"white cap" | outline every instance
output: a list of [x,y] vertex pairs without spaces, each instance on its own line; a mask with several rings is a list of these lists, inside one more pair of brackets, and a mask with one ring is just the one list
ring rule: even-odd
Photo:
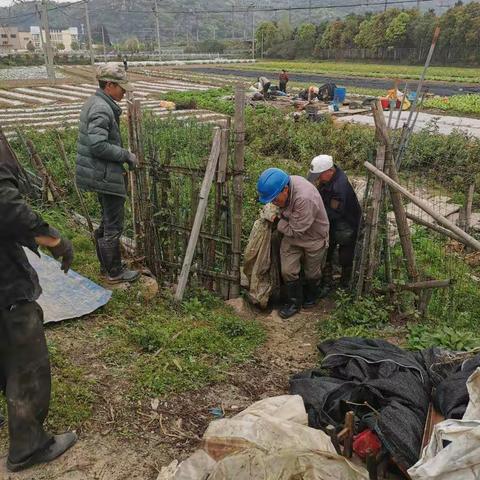
[[328,170],[334,166],[333,157],[329,155],[319,155],[312,160],[310,168],[308,177],[307,178],[310,182],[314,182],[324,172]]

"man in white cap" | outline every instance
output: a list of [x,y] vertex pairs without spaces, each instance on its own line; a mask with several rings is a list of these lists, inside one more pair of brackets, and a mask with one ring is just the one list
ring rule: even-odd
[[124,167],[125,163],[130,171],[137,167],[136,156],[123,147],[120,131],[120,116],[122,111],[117,102],[121,101],[127,91],[131,91],[132,87],[127,79],[125,70],[120,64],[108,63],[100,66],[97,72],[99,88],[86,102],[82,109],[80,118],[76,168],[76,182],[81,189],[97,193],[102,212],[100,227],[95,232],[96,248],[101,272],[109,283],[134,282],[139,276],[139,272],[127,269],[121,260],[120,239],[123,231],[124,219],[124,206],[127,194],[127,173]]
[[308,180],[316,186],[323,200],[328,216],[330,224],[330,244],[327,256],[327,262],[324,270],[323,285],[321,296],[326,296],[333,287],[332,262],[336,250],[338,247],[339,263],[342,269],[340,285],[343,288],[348,288],[352,273],[353,261],[356,241],[362,213],[361,208],[354,190],[343,170],[334,164],[332,156],[328,155],[319,155],[312,160],[309,173]]

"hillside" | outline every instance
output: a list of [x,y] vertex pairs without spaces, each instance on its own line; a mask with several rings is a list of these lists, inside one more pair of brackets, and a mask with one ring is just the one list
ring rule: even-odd
[[[294,25],[310,20],[314,22],[344,16],[351,12],[360,13],[383,10],[384,6],[379,0],[369,0],[376,5],[367,7],[345,8],[340,6],[361,3],[350,0],[285,0],[281,3],[273,0],[258,1],[234,0],[227,3],[221,0],[159,0],[161,35],[163,41],[180,41],[212,38],[215,34],[217,38],[251,38],[252,15],[244,12],[249,6],[255,4],[256,8],[278,8],[285,5],[286,10],[282,11],[259,12],[255,14],[255,21],[270,20],[287,16]],[[143,41],[155,38],[155,21],[153,13],[154,0],[90,0],[91,19],[93,28],[105,25],[112,41],[122,40],[134,34]],[[82,33],[82,25],[86,25],[84,5],[71,5],[67,3],[52,3],[50,9],[50,22],[53,29],[76,25]],[[0,24],[18,26],[28,30],[31,25],[38,25],[39,21],[35,9],[36,2],[28,1],[11,7],[0,8]],[[454,0],[433,0],[422,4],[422,9],[434,8],[441,13],[446,7],[455,4]],[[395,7],[411,8],[415,3],[407,2],[403,4],[396,3]],[[314,7],[334,4],[336,8],[316,9]],[[206,10],[216,10],[222,13],[201,13]],[[297,8],[313,6],[311,12]],[[290,4],[291,10],[287,12]]]

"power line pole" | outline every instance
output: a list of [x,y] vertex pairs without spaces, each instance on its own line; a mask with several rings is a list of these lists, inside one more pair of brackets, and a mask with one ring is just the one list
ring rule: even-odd
[[252,11],[252,59],[255,60],[255,13],[253,8]]
[[155,0],[155,13],[156,25],[157,45],[158,51],[159,61],[161,61],[161,49],[160,30],[159,17],[158,2],[159,1]]
[[106,53],[105,34],[104,30],[104,26],[102,23],[102,37],[103,47],[104,61],[106,64],[107,60]]
[[95,58],[93,50],[93,46],[91,32],[90,20],[89,11],[89,0],[85,0],[85,6],[86,24],[88,40],[88,47],[90,55],[90,62],[92,66],[93,67],[95,63]]
[[40,37],[42,37],[42,30],[46,31],[45,32],[45,39],[44,48],[46,60],[46,65],[48,79],[54,82],[55,78],[55,71],[53,61],[53,49],[52,49],[50,32],[48,16],[47,4],[47,0],[42,0],[41,25]]

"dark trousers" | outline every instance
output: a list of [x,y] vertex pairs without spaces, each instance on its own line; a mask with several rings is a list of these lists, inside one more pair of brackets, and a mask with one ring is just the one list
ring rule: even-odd
[[279,83],[279,87],[280,91],[284,92],[285,94],[286,92],[287,82],[284,82],[280,81]]
[[35,302],[28,302],[19,304],[11,309],[0,309],[0,387],[6,398],[7,404],[9,436],[10,443],[9,450],[9,461],[16,463],[25,460],[37,451],[46,447],[53,441],[53,437],[45,432],[43,425],[48,413],[51,389],[51,378],[49,356],[43,326],[43,313],[41,307]]
[[357,230],[352,227],[342,220],[331,226],[329,234],[330,239],[330,243],[327,255],[327,262],[330,266],[336,249],[338,246],[339,259],[339,263],[342,268],[345,267],[347,268],[352,267],[354,257],[357,234]]
[[267,82],[269,83],[264,84],[262,92],[265,98],[267,96],[271,85],[271,82]]
[[119,240],[123,232],[124,220],[124,214],[125,198],[123,197],[98,193],[98,197],[102,212],[102,217],[98,231],[98,237],[103,238],[108,242]]

